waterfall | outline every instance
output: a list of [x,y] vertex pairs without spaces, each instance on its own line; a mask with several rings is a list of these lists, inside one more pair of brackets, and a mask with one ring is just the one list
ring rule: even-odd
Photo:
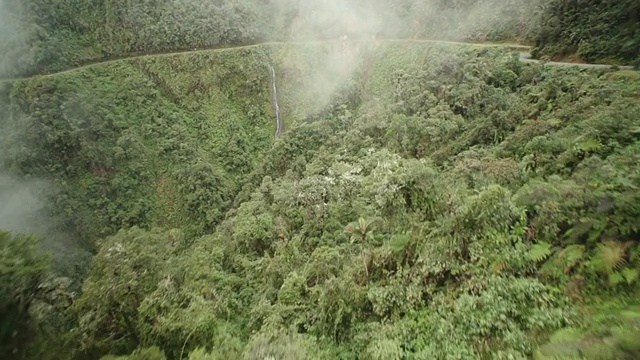
[[284,125],[282,121],[280,109],[278,101],[277,89],[276,82],[276,76],[274,67],[271,64],[269,65],[271,76],[272,104],[275,112],[276,122],[276,127],[275,138],[279,138],[282,134],[284,127]]

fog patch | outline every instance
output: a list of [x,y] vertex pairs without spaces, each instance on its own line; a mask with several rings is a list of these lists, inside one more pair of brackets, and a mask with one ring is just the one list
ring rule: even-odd
[[58,222],[53,214],[54,200],[57,195],[56,186],[52,180],[23,174],[14,168],[18,149],[26,145],[17,140],[22,132],[11,126],[17,122],[26,121],[26,119],[17,119],[12,115],[8,115],[9,101],[8,94],[10,84],[0,84],[0,217],[0,230],[37,236],[40,240],[41,249],[52,255],[54,270],[59,275],[68,276],[74,279],[81,279],[88,268],[91,258],[91,249],[83,245],[82,239],[75,236]]
[[521,37],[527,32],[526,21],[539,1],[511,0],[480,0],[467,2],[463,5],[439,0],[290,0],[279,0],[275,2],[277,25],[281,30],[282,37],[274,40],[301,42],[322,41],[323,46],[330,50],[315,54],[314,66],[306,71],[304,84],[291,93],[292,102],[299,103],[313,99],[313,109],[323,108],[335,96],[337,91],[349,82],[378,45],[387,40],[415,39],[456,41],[467,42],[500,41],[499,36]]
[[300,1],[297,12],[290,26],[289,35],[291,40],[318,39],[332,39],[341,37],[345,35],[352,38],[365,38],[381,32],[385,27],[385,19],[381,16],[382,12],[377,8],[373,2],[361,2],[338,0],[320,0],[316,1]]
[[34,38],[38,28],[33,25],[29,26],[25,21],[27,17],[27,5],[25,1],[0,0],[0,79],[12,78],[19,74],[30,70],[34,65],[35,58],[30,39]]
[[0,228],[14,232],[29,233],[37,234],[43,236],[46,228],[46,222],[42,215],[45,208],[46,199],[42,192],[49,187],[45,180],[26,179],[22,179],[6,174],[0,173]]

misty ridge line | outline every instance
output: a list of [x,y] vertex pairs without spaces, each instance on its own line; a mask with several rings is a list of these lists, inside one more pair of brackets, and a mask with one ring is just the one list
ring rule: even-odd
[[499,47],[521,51],[528,51],[532,47],[527,45],[503,43],[478,43],[438,40],[421,39],[385,38],[368,39],[364,40],[360,39],[351,40],[347,39],[283,41],[268,41],[242,45],[204,47],[191,50],[182,50],[167,52],[145,53],[140,53],[126,56],[110,57],[84,63],[68,69],[54,72],[37,74],[29,76],[13,78],[1,78],[0,82],[8,82],[59,75],[76,71],[96,66],[123,61],[152,57],[167,57],[178,55],[194,54],[203,52],[214,51],[227,51],[273,45],[303,44],[342,43],[381,43],[385,42],[451,44],[451,45],[464,46],[489,47]]
[[459,46],[482,47],[498,47],[520,52],[520,60],[524,62],[543,63],[554,66],[576,66],[586,68],[599,68],[616,66],[621,69],[630,70],[634,70],[633,66],[623,65],[598,64],[565,62],[559,61],[545,61],[537,59],[531,59],[529,51],[533,46],[510,43],[480,43],[444,40],[393,38],[380,38],[363,40],[361,39],[352,40],[340,38],[339,39],[276,41],[268,41],[242,45],[205,47],[192,50],[182,50],[167,52],[159,52],[141,53],[125,56],[110,57],[84,63],[68,69],[54,72],[37,74],[29,76],[13,78],[0,78],[0,82],[10,82],[35,78],[59,75],[97,66],[123,61],[152,57],[167,57],[178,55],[194,54],[203,52],[214,51],[225,51],[273,45],[302,44],[339,43],[382,43],[386,42],[447,44]]

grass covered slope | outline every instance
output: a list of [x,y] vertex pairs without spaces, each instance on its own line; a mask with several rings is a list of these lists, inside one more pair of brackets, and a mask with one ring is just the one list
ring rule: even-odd
[[[386,42],[363,56],[349,78],[340,84],[333,100],[312,116],[290,110],[288,135],[273,144],[251,175],[233,209],[213,233],[194,240],[180,231],[124,230],[102,242],[73,314],[93,320],[78,322],[70,336],[91,359],[110,351],[118,356],[135,351],[173,359],[193,351],[189,358],[226,358],[341,359],[525,358],[537,351],[538,356],[586,356],[588,349],[619,358],[639,356],[634,313],[604,315],[598,320],[607,330],[598,329],[592,317],[581,316],[581,302],[596,303],[596,299],[626,299],[633,304],[638,289],[640,150],[639,136],[640,85],[610,73],[522,64],[516,54],[497,49]],[[296,74],[291,66],[281,78],[312,79],[311,60],[292,45],[290,57],[279,57],[280,64],[302,58]],[[109,265],[114,258],[123,265],[115,275]],[[555,330],[567,327],[542,347]],[[134,278],[138,280],[133,291],[127,287]]]
[[52,195],[53,207],[58,219],[82,237],[94,239],[134,225],[148,227],[155,225],[187,228],[192,235],[211,232],[231,202],[243,176],[249,173],[272,142],[275,129],[269,91],[268,55],[262,47],[240,50],[141,58],[112,62],[63,73],[15,82],[11,94],[11,116],[5,126],[9,152],[7,165],[19,174],[53,179],[57,193]]

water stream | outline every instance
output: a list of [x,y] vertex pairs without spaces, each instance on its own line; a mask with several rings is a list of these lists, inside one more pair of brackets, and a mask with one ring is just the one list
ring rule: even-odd
[[276,76],[274,67],[270,64],[269,66],[271,74],[271,80],[272,104],[275,112],[276,122],[276,126],[275,139],[279,138],[282,134],[284,127],[281,116],[280,107],[279,108],[277,89],[276,80]]

